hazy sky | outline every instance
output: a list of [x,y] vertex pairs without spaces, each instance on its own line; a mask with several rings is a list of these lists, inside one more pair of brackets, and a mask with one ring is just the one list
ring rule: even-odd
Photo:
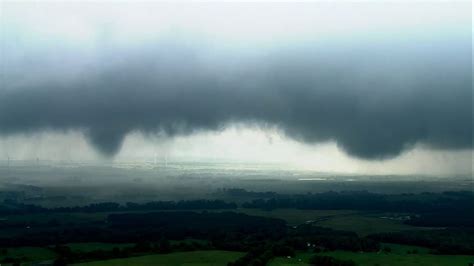
[[128,3],[94,2],[76,3],[30,2],[17,3],[1,1],[1,18],[0,156],[24,159],[37,157],[54,159],[65,158],[83,160],[107,157],[116,159],[149,158],[156,155],[197,160],[230,160],[248,162],[287,162],[299,167],[324,171],[384,173],[472,174],[472,27],[470,2],[356,2],[342,1],[303,3]]

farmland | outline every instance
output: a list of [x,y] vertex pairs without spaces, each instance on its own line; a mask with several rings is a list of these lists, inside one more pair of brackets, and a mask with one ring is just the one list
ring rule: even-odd
[[[345,260],[350,260],[355,261],[356,265],[371,266],[381,265],[386,266],[441,266],[466,265],[474,261],[474,256],[430,255],[429,250],[414,246],[387,244],[383,245],[389,247],[391,247],[391,251],[386,253],[384,252],[369,252],[363,253],[357,252],[338,251],[318,253],[317,255],[323,255]],[[309,258],[317,254],[306,252],[304,253],[299,253],[295,256],[290,258],[284,257],[275,258],[268,264],[271,266],[308,265]],[[416,254],[412,253],[415,250]]]
[[169,254],[165,254],[141,256],[122,259],[117,259],[98,261],[85,263],[75,264],[77,266],[104,266],[127,265],[139,266],[160,265],[172,266],[185,265],[215,266],[225,265],[243,255],[245,253],[226,251],[218,251],[214,250],[212,251],[204,251],[182,252],[177,252]]

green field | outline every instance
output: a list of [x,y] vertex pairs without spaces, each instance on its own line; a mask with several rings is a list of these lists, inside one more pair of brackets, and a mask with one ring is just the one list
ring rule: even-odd
[[[234,211],[252,215],[283,219],[291,226],[302,224],[310,221],[316,225],[339,230],[354,231],[362,236],[374,233],[387,232],[394,232],[421,228],[403,224],[402,221],[378,218],[384,214],[370,213],[366,213],[350,210],[310,210],[288,209],[279,209],[268,211],[257,209],[251,209],[241,208]],[[31,222],[31,230],[35,230],[34,222],[39,223],[46,223],[50,221],[55,220],[66,227],[69,223],[80,223],[93,222],[98,223],[105,222],[106,218],[109,213],[103,213],[66,213],[44,214],[20,215],[15,215],[4,217],[6,219],[17,222]],[[9,231],[0,230],[0,236],[9,237],[14,237],[17,233],[22,231],[22,229],[7,230]],[[213,211],[223,211],[221,210],[210,210]]]
[[318,226],[326,227],[338,230],[351,231],[355,232],[361,236],[364,236],[375,233],[390,232],[396,232],[408,230],[420,230],[424,228],[420,227],[417,227],[404,224],[403,221],[397,220],[384,219],[379,217],[387,215],[386,213],[366,213],[350,210],[310,210],[288,209],[277,209],[268,211],[257,209],[239,209],[236,211],[251,215],[283,219],[290,225],[297,225],[309,222]]
[[[320,255],[325,255],[344,260],[353,260],[357,265],[364,266],[374,266],[378,265],[383,266],[462,266],[467,266],[469,262],[474,262],[474,256],[467,256],[463,255],[459,256],[443,255],[435,255],[429,254],[429,250],[425,248],[413,246],[409,246],[389,244],[383,245],[391,248],[391,252],[387,253],[382,252],[376,253],[359,253],[340,251],[317,253]],[[305,252],[307,253],[298,253],[294,258],[274,258],[268,266],[304,265],[308,265],[309,258],[317,254],[315,253]],[[418,254],[409,254],[407,253],[416,250]]]
[[187,265],[200,266],[219,266],[226,265],[227,263],[235,260],[245,254],[240,252],[220,251],[212,250],[214,251],[203,251],[181,252],[177,252],[168,254],[152,255],[134,257],[122,259],[115,259],[76,264],[74,265],[81,266],[117,266],[121,265],[134,266],[148,266],[152,265],[157,266],[183,266]]
[[357,211],[349,210],[311,210],[289,209],[277,209],[269,211],[257,209],[249,209],[243,208],[235,210],[238,212],[241,212],[249,215],[260,216],[283,219],[290,225],[297,225],[302,224],[309,221],[314,221],[322,219],[328,219],[334,217],[345,216],[351,214],[357,214]]
[[[388,214],[369,212],[361,212],[349,210],[314,210],[278,209],[270,211],[240,208],[234,211],[250,215],[284,219],[290,225],[309,223],[338,230],[353,231],[362,236],[374,233],[403,231],[408,230],[419,230],[423,228],[403,224],[404,221],[379,218]],[[386,265],[391,266],[404,265],[408,266],[415,265],[465,265],[469,262],[474,262],[474,256],[439,256],[429,254],[429,250],[425,248],[385,244],[393,250],[389,253],[357,253],[338,251],[321,254],[343,259],[351,259],[360,265]],[[177,265],[225,265],[243,255],[244,253],[220,251],[195,251],[193,252],[178,252],[164,255],[160,254],[85,263],[79,265]],[[9,220],[14,221],[32,222],[31,231],[40,230],[33,222],[40,223],[47,223],[53,219],[59,222],[63,226],[67,227],[69,223],[73,224],[87,222],[103,223],[109,213],[57,213],[45,215],[41,214],[6,216]],[[55,258],[55,253],[46,248],[39,248],[26,247],[8,249],[8,254],[0,255],[0,259],[7,257],[20,258],[24,261],[43,261]],[[74,251],[111,250],[115,247],[121,248],[133,246],[133,244],[95,243],[71,243],[67,245]],[[270,265],[305,265],[313,253],[300,253],[294,258],[275,258]],[[207,241],[192,239],[181,241],[169,241],[173,244],[197,242],[206,246]],[[3,230],[0,235],[15,235],[17,231],[13,230]],[[408,250],[412,253],[416,248],[416,254],[408,254]]]
[[54,259],[57,255],[52,251],[46,248],[34,247],[19,247],[17,248],[10,248],[6,249],[8,253],[0,255],[0,259],[4,259],[8,257],[11,258],[23,258],[24,261],[40,261]]
[[326,227],[338,230],[351,231],[355,232],[361,236],[365,236],[370,234],[388,232],[397,232],[409,230],[422,230],[422,227],[417,227],[404,224],[403,221],[379,218],[378,215],[372,214],[354,214],[352,215],[345,215],[335,216],[323,221],[317,222],[314,224],[319,226]]

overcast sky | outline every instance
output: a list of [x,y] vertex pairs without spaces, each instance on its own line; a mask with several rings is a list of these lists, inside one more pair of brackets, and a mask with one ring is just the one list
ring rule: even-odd
[[283,162],[314,170],[362,173],[472,174],[472,91],[472,27],[470,2],[356,2],[342,1],[303,3],[113,3],[109,2],[61,3],[33,2],[13,3],[1,1],[0,156],[21,159],[35,158],[79,160],[149,158],[156,155],[205,161],[226,160],[249,162]]

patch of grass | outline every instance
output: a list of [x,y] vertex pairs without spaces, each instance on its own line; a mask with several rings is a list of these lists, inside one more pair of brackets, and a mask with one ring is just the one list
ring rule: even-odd
[[192,265],[195,266],[220,266],[225,265],[229,262],[234,261],[245,254],[240,252],[220,251],[212,250],[214,251],[202,251],[182,252],[178,252],[167,254],[163,254],[142,256],[120,259],[115,259],[75,264],[77,266],[114,266],[118,265],[141,266],[159,265],[174,266]]

